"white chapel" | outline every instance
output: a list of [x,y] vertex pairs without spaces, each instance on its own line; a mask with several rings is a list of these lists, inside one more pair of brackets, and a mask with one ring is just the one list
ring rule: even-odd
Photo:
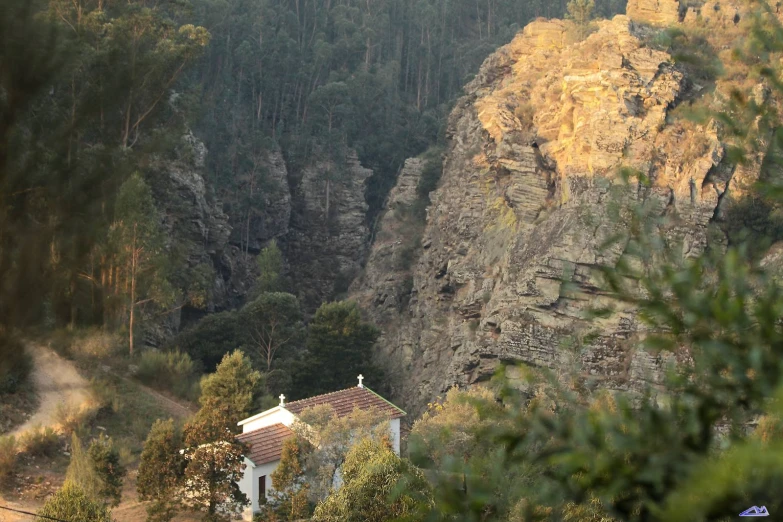
[[400,420],[406,413],[364,385],[360,374],[358,386],[287,403],[284,395],[280,395],[280,405],[240,421],[238,425],[242,427],[242,433],[236,438],[249,446],[249,451],[245,458],[246,467],[242,478],[238,484],[241,491],[250,499],[251,503],[243,514],[243,519],[251,520],[254,513],[258,512],[260,508],[259,499],[263,503],[271,492],[271,475],[279,463],[284,441],[295,434],[289,427],[298,419],[298,415],[307,408],[325,404],[330,405],[338,417],[344,417],[356,409],[365,410],[374,409],[384,414],[389,421],[393,447],[398,456],[400,451]]

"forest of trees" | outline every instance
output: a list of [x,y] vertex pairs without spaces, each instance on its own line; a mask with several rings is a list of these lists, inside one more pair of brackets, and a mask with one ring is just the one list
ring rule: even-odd
[[[260,184],[259,159],[268,147],[280,145],[293,167],[315,154],[339,158],[344,147],[356,148],[361,162],[375,171],[367,193],[372,213],[378,211],[403,161],[419,153],[438,140],[452,104],[484,59],[535,17],[563,17],[566,13],[566,0],[547,1],[381,0],[232,0],[226,1],[194,0],[192,13],[197,23],[209,29],[213,41],[193,71],[188,86],[199,102],[194,124],[206,137],[210,155],[210,177],[227,200],[244,211],[255,201],[247,196]],[[597,0],[594,13],[606,17],[624,10],[624,0]]]
[[[314,1],[196,0],[169,2],[146,0],[13,0],[3,3],[0,90],[0,214],[0,334],[3,338],[2,388],[11,391],[30,368],[11,336],[12,329],[99,326],[123,333],[128,353],[136,351],[148,317],[162,318],[185,305],[202,310],[215,274],[183,265],[178,237],[168,237],[163,229],[161,174],[155,169],[159,162],[188,155],[181,136],[192,130],[208,147],[204,176],[231,216],[247,221],[262,209],[264,191],[271,191],[262,164],[270,149],[282,149],[291,170],[313,157],[343,158],[346,147],[357,149],[361,162],[375,170],[366,191],[372,221],[404,160],[439,141],[450,106],[486,56],[535,16],[563,16],[566,2],[491,0],[487,2],[318,0]],[[620,1],[598,1],[594,12],[607,15],[622,9]],[[196,360],[212,369],[224,351]],[[259,345],[263,331],[245,343]]]
[[[182,135],[190,129],[205,140],[208,150],[205,176],[232,216],[243,217],[259,211],[266,189],[262,160],[270,149],[281,148],[291,169],[314,157],[342,158],[346,146],[356,149],[363,164],[375,170],[368,186],[369,220],[379,209],[402,162],[438,141],[449,108],[485,57],[536,16],[564,16],[567,2],[496,0],[484,1],[224,0],[155,1],[71,0],[12,0],[3,4],[2,92],[3,118],[0,128],[0,162],[2,166],[2,272],[11,274],[0,305],[3,324],[101,325],[132,330],[144,309],[154,308],[160,313],[183,304],[206,274],[182,274],[184,267],[171,265],[177,237],[162,242],[155,225],[161,222],[160,202],[149,199],[159,180],[152,166],[157,159],[183,156]],[[595,13],[606,15],[622,10],[622,1],[597,1]]]
[[[189,291],[178,285],[152,189],[156,180],[146,167],[155,156],[176,156],[178,139],[189,126],[209,142],[208,179],[232,205],[255,206],[255,188],[264,186],[257,158],[279,145],[294,166],[309,156],[354,147],[376,174],[368,194],[376,210],[401,160],[436,142],[448,107],[484,56],[533,16],[564,15],[565,2],[320,2],[97,0],[7,0],[0,9],[0,391],[12,391],[30,365],[24,362],[18,333],[34,326],[97,324],[124,333],[126,354],[134,350],[133,326],[140,309],[153,306],[164,313]],[[286,464],[274,478],[283,494],[268,507],[267,520],[378,520],[510,521],[547,520],[726,520],[754,502],[780,512],[783,399],[783,290],[778,279],[757,265],[744,244],[691,259],[673,258],[656,232],[659,223],[641,207],[631,208],[626,251],[618,266],[602,270],[604,294],[634,306],[651,333],[639,346],[647,350],[687,347],[694,363],[671,370],[662,399],[582,392],[581,381],[530,371],[530,397],[508,387],[502,374],[485,389],[450,392],[413,425],[408,455],[400,459],[363,419],[337,420],[322,411],[321,447],[309,447],[301,434],[286,446]],[[192,372],[194,361],[210,374],[200,379],[199,409],[182,427],[163,420],[153,425],[142,453],[137,488],[152,520],[169,520],[181,506],[203,512],[204,520],[221,520],[248,501],[233,484],[241,474],[244,449],[235,439],[237,419],[269,404],[270,390],[292,385],[304,396],[340,387],[368,362],[378,331],[363,321],[354,303],[324,303],[306,326],[297,300],[280,281],[280,255],[273,243],[258,257],[261,275],[248,302],[238,309],[210,315],[172,342],[161,380]],[[66,483],[38,513],[48,516],[110,521],[109,506],[118,504],[126,470],[112,439],[101,436],[84,449],[75,434]],[[743,163],[743,155],[761,154],[769,197],[779,197],[783,129],[774,103],[755,104],[736,92],[728,110],[714,116],[728,128],[733,162]],[[751,47],[757,76],[770,84],[775,101],[783,95],[778,65],[783,48],[783,27],[761,16]],[[318,486],[299,489],[305,480],[336,468],[322,452],[338,447],[346,482],[340,491]],[[577,0],[568,13],[582,24],[586,6],[606,15],[619,5]],[[340,371],[319,372],[328,362]]]

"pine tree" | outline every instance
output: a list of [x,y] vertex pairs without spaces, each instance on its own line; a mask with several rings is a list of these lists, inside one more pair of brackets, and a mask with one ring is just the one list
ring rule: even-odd
[[184,456],[186,463],[183,486],[183,502],[190,508],[204,513],[204,520],[208,522],[228,521],[232,515],[237,515],[249,501],[236,484],[242,478],[245,467],[244,458],[247,448],[236,440],[231,427],[236,424],[229,405],[217,403],[209,409],[208,414],[199,414],[187,424],[184,430],[185,448]]
[[595,5],[594,0],[570,0],[567,6],[568,17],[577,25],[578,34],[580,39],[583,39],[587,36],[588,26],[592,16]]
[[65,485],[71,485],[77,488],[84,495],[95,502],[101,502],[102,498],[101,493],[104,487],[103,483],[89,454],[84,449],[81,440],[74,432],[71,437],[71,452],[69,464],[66,472]]
[[288,350],[299,342],[303,328],[301,321],[301,312],[298,301],[294,295],[280,292],[268,292],[262,294],[243,308],[241,312],[244,326],[247,330],[252,341],[253,353],[267,373],[271,371],[273,363],[280,354],[281,349]]
[[[353,302],[335,302],[321,304],[309,326],[306,346],[308,355],[297,375],[297,391],[304,395],[312,395],[340,389],[354,382],[358,374],[379,376],[371,361],[372,350],[379,333],[375,327],[362,321],[358,306]],[[330,373],[322,370],[327,367],[331,368]]]
[[77,486],[79,491],[95,502],[115,506],[119,504],[121,497],[123,479],[127,471],[119,461],[119,454],[114,447],[111,439],[102,434],[99,438],[92,441],[86,452],[79,437],[74,433],[71,440],[71,453],[69,465],[66,472],[65,484]]
[[256,261],[260,273],[257,279],[257,290],[259,293],[280,291],[281,287],[281,278],[283,266],[283,257],[275,239],[272,239],[261,251],[258,256]]
[[261,374],[252,368],[250,360],[240,350],[236,350],[232,353],[225,355],[213,374],[205,375],[201,380],[201,396],[199,400],[202,408],[197,415],[211,416],[213,411],[223,411],[228,418],[232,430],[236,430],[236,423],[249,415],[255,398],[261,393]]
[[93,440],[90,445],[87,452],[98,476],[101,481],[101,487],[98,492],[101,498],[107,501],[110,506],[116,507],[120,503],[122,491],[123,480],[127,472],[125,468],[120,462],[119,452],[115,447],[111,438],[101,433],[98,439]]
[[182,487],[185,461],[180,451],[182,443],[182,437],[175,427],[172,418],[165,421],[158,419],[153,425],[146,439],[141,455],[137,480],[137,490],[140,500],[150,502],[147,508],[147,522],[169,522],[176,514],[178,503],[178,490]]

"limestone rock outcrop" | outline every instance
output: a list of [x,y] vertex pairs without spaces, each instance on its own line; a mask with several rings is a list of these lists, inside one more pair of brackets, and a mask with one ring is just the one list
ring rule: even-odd
[[670,25],[679,22],[680,11],[681,7],[680,0],[628,0],[626,13],[631,19],[647,23],[659,25]]
[[365,270],[352,283],[351,294],[364,308],[373,310],[376,321],[392,324],[399,313],[405,309],[410,298],[411,282],[410,269],[415,248],[414,242],[420,241],[417,231],[412,229],[409,217],[418,198],[418,187],[424,166],[421,158],[410,158],[405,163],[398,176],[396,185],[389,194],[384,211],[379,219],[372,248],[367,261]]
[[[628,226],[611,215],[617,201],[638,201],[667,219],[666,237],[683,248],[682,256],[699,254],[709,243],[726,241],[717,224],[726,193],[740,194],[759,174],[753,166],[734,169],[724,161],[726,145],[716,122],[696,123],[673,110],[682,103],[713,103],[714,98],[666,50],[650,45],[656,29],[619,15],[612,20],[597,22],[596,31],[582,42],[570,42],[571,22],[537,20],[487,59],[451,113],[447,128],[448,145],[438,189],[432,193],[422,236],[410,267],[394,267],[394,253],[409,232],[398,227],[397,206],[406,201],[416,175],[416,161],[409,161],[391,195],[364,273],[350,289],[383,331],[376,358],[390,377],[394,398],[416,413],[451,385],[468,385],[488,379],[501,362],[518,362],[548,368],[575,368],[613,390],[635,390],[660,380],[667,357],[636,349],[642,330],[633,309],[623,309],[598,323],[585,321],[583,312],[604,302],[593,268],[613,265],[624,250],[622,242],[606,249],[604,242]],[[628,9],[638,22],[677,23],[677,0],[637,0]],[[651,183],[623,185],[616,174],[623,166],[642,173]],[[563,293],[562,279],[573,281],[576,291]],[[599,335],[582,339],[597,324]],[[720,80],[715,92],[726,91]]]

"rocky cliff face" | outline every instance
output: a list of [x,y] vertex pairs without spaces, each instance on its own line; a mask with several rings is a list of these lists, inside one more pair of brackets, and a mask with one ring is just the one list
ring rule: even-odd
[[[360,300],[366,310],[371,310],[376,324],[383,324],[389,327],[396,324],[407,307],[411,294],[413,280],[410,270],[413,256],[420,247],[421,231],[412,230],[410,214],[418,198],[418,187],[423,168],[423,160],[419,158],[409,158],[398,176],[396,185],[389,194],[382,217],[379,222],[374,241],[365,268],[351,286],[351,296]],[[392,341],[388,338],[391,332],[387,329],[385,333],[388,342],[401,342],[401,338]]]
[[626,12],[629,18],[638,21],[653,24],[666,25],[670,25],[679,21],[680,13],[680,0],[629,0],[627,6]]
[[292,271],[296,276],[298,294],[307,307],[314,308],[323,301],[347,290],[348,285],[358,272],[365,257],[369,246],[369,229],[366,222],[368,207],[365,197],[366,181],[373,172],[361,166],[355,153],[350,152],[342,166],[336,166],[328,161],[315,161],[293,177],[299,180],[293,191],[290,230],[284,241],[284,249]]
[[[699,254],[710,241],[725,242],[717,222],[729,197],[738,197],[757,176],[757,167],[731,168],[724,159],[725,146],[717,123],[697,124],[682,116],[676,107],[693,103],[713,106],[734,85],[747,79],[740,70],[731,80],[718,80],[707,90],[693,68],[676,65],[671,53],[654,43],[660,30],[649,24],[679,23],[679,3],[671,0],[631,0],[627,15],[598,23],[595,32],[578,43],[571,22],[535,20],[510,43],[489,57],[451,114],[448,127],[449,144],[438,189],[432,195],[414,264],[408,269],[395,269],[394,257],[410,232],[399,226],[399,206],[411,205],[410,189],[420,172],[415,161],[408,162],[392,195],[363,276],[354,283],[352,292],[383,330],[377,359],[389,371],[396,398],[415,411],[453,384],[468,385],[489,378],[501,362],[511,361],[552,368],[574,368],[611,389],[632,390],[659,380],[666,357],[634,349],[641,331],[633,310],[625,310],[599,323],[600,336],[581,342],[589,326],[582,313],[603,300],[592,268],[615,263],[624,246],[602,249],[601,244],[625,226],[610,217],[612,202],[623,198],[644,203],[670,219],[665,235],[683,246],[683,256]],[[730,2],[712,3],[685,18],[683,30],[721,38],[708,44],[717,54],[742,33],[733,16],[742,8]],[[616,180],[620,166],[638,170],[649,178],[652,186],[625,187]],[[573,280],[578,291],[563,296],[561,279]],[[728,24],[723,13],[732,13]]]
[[273,150],[259,167],[264,173],[262,190],[264,201],[247,222],[247,215],[227,209],[206,184],[203,173],[207,150],[199,139],[189,133],[184,136],[176,159],[157,159],[147,166],[156,202],[161,213],[174,265],[173,283],[183,290],[182,305],[161,320],[151,321],[145,341],[156,346],[207,313],[238,307],[244,302],[258,276],[254,256],[272,239],[278,239],[290,263],[288,268],[296,275],[296,291],[305,303],[313,307],[343,291],[359,270],[369,247],[369,230],[366,223],[365,181],[373,172],[360,165],[355,153],[349,153],[344,165],[336,167],[325,161],[317,161],[290,176],[282,152]]
[[291,193],[289,185],[287,165],[281,151],[277,148],[273,150],[262,160],[258,166],[259,171],[263,174],[263,185],[256,188],[262,196],[262,202],[248,218],[246,214],[241,212],[229,212],[231,228],[231,243],[240,247],[245,246],[249,252],[257,253],[272,239],[284,237],[288,232],[291,213]]
[[176,159],[158,158],[145,167],[162,220],[173,262],[172,282],[182,290],[181,302],[182,306],[147,323],[145,343],[157,346],[176,333],[192,316],[229,307],[244,294],[248,285],[247,274],[238,250],[228,244],[231,229],[228,217],[205,183],[203,171],[206,148],[200,140],[189,133],[184,136]]

